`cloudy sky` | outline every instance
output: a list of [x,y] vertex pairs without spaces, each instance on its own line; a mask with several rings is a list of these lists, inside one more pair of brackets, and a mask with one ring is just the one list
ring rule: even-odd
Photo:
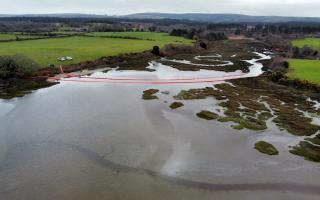
[[99,14],[118,15],[135,13],[140,12],[155,12],[178,13],[185,13],[189,12],[196,13],[231,13],[255,15],[267,15],[290,16],[309,16],[320,17],[320,0],[0,0],[0,14],[23,14],[64,13],[82,13]]

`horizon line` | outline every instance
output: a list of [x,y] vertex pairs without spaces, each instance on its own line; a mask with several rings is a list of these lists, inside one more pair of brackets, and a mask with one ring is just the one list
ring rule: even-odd
[[117,17],[134,15],[139,14],[171,14],[180,15],[189,14],[218,15],[239,15],[253,17],[280,17],[299,18],[320,18],[320,16],[299,16],[279,15],[256,15],[237,13],[219,13],[199,12],[143,12],[124,14],[108,14],[96,13],[68,12],[51,12],[49,13],[0,13],[0,15],[11,15],[15,16],[32,15],[87,15],[106,16],[115,16]]

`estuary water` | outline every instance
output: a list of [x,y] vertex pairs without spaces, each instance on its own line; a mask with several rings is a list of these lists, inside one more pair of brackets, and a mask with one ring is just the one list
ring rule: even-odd
[[[105,73],[98,72],[84,78],[63,78],[60,84],[49,88],[38,90],[22,98],[6,101],[0,101],[0,199],[46,200],[57,199],[63,200],[78,199],[200,199],[319,199],[320,191],[320,168],[319,164],[306,161],[302,158],[288,154],[288,146],[297,144],[300,139],[271,126],[265,131],[233,130],[229,124],[213,121],[204,121],[194,115],[201,110],[218,111],[217,100],[211,98],[193,101],[182,101],[186,106],[173,111],[168,106],[174,101],[173,96],[183,89],[200,88],[221,83],[221,78],[231,75],[223,72],[207,71],[179,73],[169,67],[154,63],[149,64],[156,71],[152,72],[118,71],[114,70]],[[263,140],[271,142],[278,148],[280,155],[272,157],[259,153],[253,148],[255,141]],[[162,93],[157,94],[159,100],[146,101],[141,99],[143,91],[148,89],[159,89]],[[261,65],[256,60],[248,61],[252,64],[250,74],[241,74],[240,78],[261,75]],[[169,80],[177,84],[165,84]],[[212,81],[193,81],[197,79]]]

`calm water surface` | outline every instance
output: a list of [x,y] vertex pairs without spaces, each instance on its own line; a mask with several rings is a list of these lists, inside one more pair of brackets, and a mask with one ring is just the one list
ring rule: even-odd
[[[182,89],[205,87],[213,84],[173,85],[78,83],[69,82],[37,91],[23,98],[10,101],[0,101],[0,199],[21,199],[26,200],[49,199],[181,199],[319,199],[320,191],[320,164],[309,162],[288,153],[288,146],[296,144],[300,139],[278,129],[271,125],[265,132],[243,131],[232,130],[228,124],[198,119],[194,114],[204,109],[215,111],[217,101],[211,98],[204,100],[186,101],[184,107],[173,111],[168,106],[174,101],[172,97]],[[279,150],[281,155],[272,157],[261,154],[252,148],[257,140],[271,141]],[[152,88],[169,91],[171,95],[159,94],[159,100],[145,101],[141,99],[142,91]]]

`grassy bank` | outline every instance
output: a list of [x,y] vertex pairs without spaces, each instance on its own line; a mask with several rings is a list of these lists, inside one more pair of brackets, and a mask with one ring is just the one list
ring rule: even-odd
[[[73,56],[73,61],[64,62],[64,64],[69,64],[98,59],[103,56],[113,56],[125,53],[130,53],[139,52],[151,49],[156,45],[162,47],[167,44],[173,43],[184,44],[191,44],[192,40],[187,40],[183,38],[169,36],[161,33],[152,33],[148,32],[144,33],[138,32],[126,32],[124,33],[92,33],[92,36],[98,36],[96,37],[86,37],[78,36],[63,38],[51,38],[39,40],[21,41],[17,41],[4,43],[0,43],[0,56],[20,54],[27,56],[44,67],[46,67],[52,64],[57,65],[61,64],[57,60],[58,57],[67,56]],[[98,37],[100,36],[135,37],[141,38],[141,40],[134,39],[110,38]]]
[[290,61],[289,59],[290,66],[290,70],[288,74],[289,79],[294,79],[307,80],[314,83],[319,84],[320,84],[320,62],[319,60],[315,60],[295,59],[291,59]]
[[24,35],[20,33],[0,33],[0,42],[9,41],[13,41],[17,40],[17,37],[20,41],[21,40],[33,39],[44,38],[44,36],[30,35],[26,34]]
[[16,36],[14,34],[0,33],[0,41],[15,40],[16,38]]
[[304,39],[294,40],[292,41],[292,45],[297,47],[301,48],[307,45],[308,46],[315,49],[320,50],[320,38],[306,38]]

